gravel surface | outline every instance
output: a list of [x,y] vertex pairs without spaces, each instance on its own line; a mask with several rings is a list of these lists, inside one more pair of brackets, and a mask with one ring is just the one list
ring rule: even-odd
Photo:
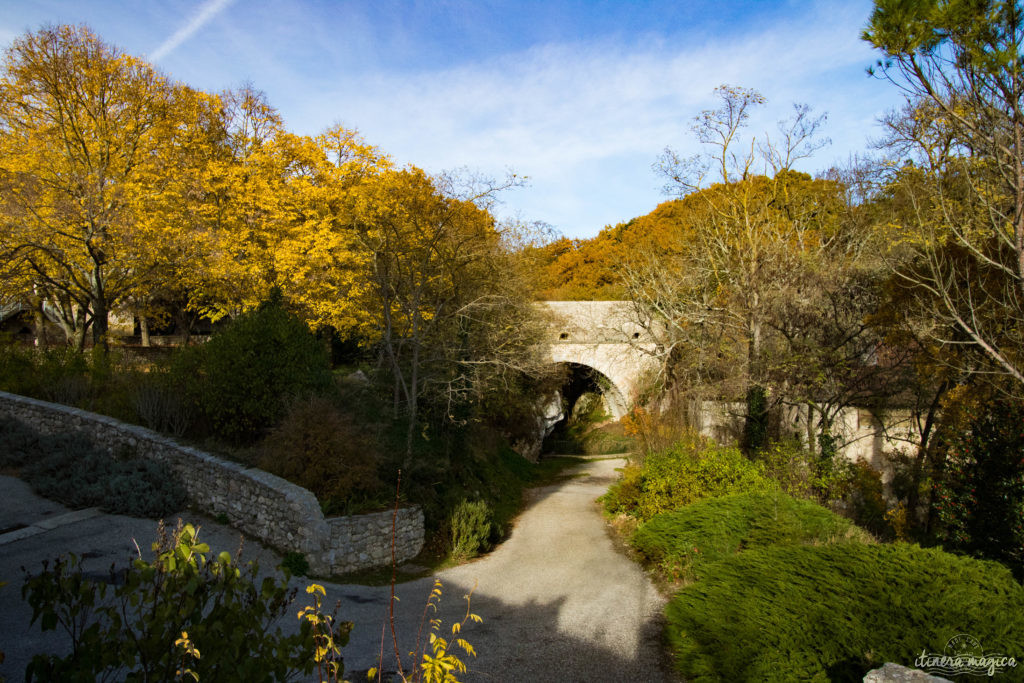
[[[590,460],[581,464],[574,477],[552,486],[532,490],[530,503],[516,523],[510,538],[492,553],[473,562],[437,573],[444,586],[439,610],[426,618],[441,618],[440,634],[448,638],[452,622],[463,619],[467,607],[463,596],[472,590],[472,611],[484,620],[480,625],[468,621],[461,635],[476,649],[477,658],[463,657],[470,669],[461,681],[668,681],[660,637],[663,600],[639,567],[615,550],[595,500],[615,478],[623,460]],[[21,565],[30,566],[62,552],[89,553],[89,567],[97,571],[134,552],[133,537],[146,549],[153,536],[154,522],[102,514],[0,547],[0,579],[11,581],[0,593],[0,649],[8,653],[0,674],[18,681],[31,653],[57,646],[53,638],[27,627],[30,611],[18,598]],[[339,619],[356,622],[349,645],[343,651],[349,681],[366,680],[358,673],[376,665],[383,645],[385,671],[396,670],[393,637],[387,625],[390,588],[326,583],[329,605],[340,602]],[[424,605],[433,585],[433,578],[404,583],[395,587],[395,633],[407,670],[419,636],[425,643],[430,625],[420,628]],[[5,498],[3,521],[27,525],[67,510],[32,495],[20,480],[0,476],[0,498]],[[238,547],[238,534],[207,519],[193,519],[204,524],[201,536],[216,551]],[[265,569],[279,561],[269,551],[249,543],[243,559],[258,558]]]

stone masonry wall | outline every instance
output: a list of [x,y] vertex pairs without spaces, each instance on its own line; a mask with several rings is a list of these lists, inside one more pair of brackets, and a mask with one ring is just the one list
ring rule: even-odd
[[[318,502],[311,492],[265,471],[247,467],[177,443],[172,439],[142,427],[126,424],[108,417],[65,406],[0,392],[0,412],[29,424],[43,433],[79,432],[112,453],[125,446],[144,458],[164,463],[180,478],[187,490],[190,503],[202,512],[212,515],[225,515],[232,526],[279,550],[305,553],[313,573],[325,575],[389,564],[391,560],[391,512],[325,519]],[[396,560],[401,563],[419,554],[424,542],[423,514],[418,507],[399,509],[396,524]]]

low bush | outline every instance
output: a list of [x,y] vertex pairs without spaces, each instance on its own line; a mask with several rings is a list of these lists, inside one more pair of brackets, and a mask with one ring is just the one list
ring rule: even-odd
[[681,590],[667,606],[667,633],[679,672],[689,681],[782,681],[805,680],[860,681],[867,671],[889,661],[911,666],[922,651],[942,653],[947,642],[956,634],[968,634],[979,640],[986,652],[1020,656],[1024,619],[1024,589],[1002,565],[902,543],[883,545],[845,543],[832,545],[758,548],[724,558],[701,581]]
[[377,476],[379,457],[376,444],[350,414],[341,410],[326,398],[315,397],[294,402],[281,424],[272,431],[261,445],[260,467],[312,491],[317,496],[326,514],[351,514],[370,508],[386,505],[392,492]]
[[670,579],[692,581],[704,577],[712,563],[742,551],[774,545],[814,545],[851,541],[870,542],[870,536],[846,519],[811,501],[799,500],[780,492],[737,494],[699,501],[678,510],[657,515],[639,527],[631,539],[631,544],[647,562],[658,568]]
[[74,434],[43,435],[15,420],[0,418],[0,466],[20,469],[21,476],[38,494],[74,509],[97,506],[109,513],[156,518],[182,510],[186,503],[186,491],[174,475],[162,464],[133,457],[131,453],[123,452],[114,457],[100,450],[85,438]]
[[720,446],[703,437],[692,435],[679,441],[671,448],[647,455],[641,464],[631,464],[625,468],[622,478],[612,486],[602,500],[609,514],[626,514],[644,522],[660,513],[672,511],[699,500],[734,493],[768,491],[778,487],[765,473],[763,466],[748,459],[738,448]]
[[35,354],[34,350],[20,346],[12,341],[9,336],[3,334],[0,338],[0,390],[23,395],[35,395],[35,391],[38,387],[38,381],[35,369]]
[[462,500],[455,508],[450,517],[449,521],[451,557],[457,560],[463,560],[471,558],[488,549],[490,545],[493,513],[489,505],[484,501],[472,501]]

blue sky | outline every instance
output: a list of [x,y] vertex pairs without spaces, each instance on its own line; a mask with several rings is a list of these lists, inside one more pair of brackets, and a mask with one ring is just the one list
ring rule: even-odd
[[713,106],[712,89],[723,83],[758,89],[769,101],[751,120],[751,132],[773,129],[797,101],[829,114],[825,133],[833,142],[804,165],[808,172],[825,168],[867,148],[870,139],[880,135],[875,119],[900,102],[894,87],[865,75],[875,56],[858,36],[871,10],[871,2],[684,0],[657,2],[540,1],[500,2],[449,0],[427,1],[137,0],[0,0],[0,45],[6,46],[15,36],[46,23],[87,23],[104,39],[135,55],[146,55],[173,78],[214,92],[249,81],[265,92],[293,132],[313,134],[336,122],[355,129],[401,164],[412,163],[433,172],[462,167],[499,176],[507,169],[530,178],[530,186],[506,193],[498,215],[546,222],[567,236],[590,237],[604,227],[647,213],[665,198],[651,166],[665,145],[695,152],[687,123],[702,109]]

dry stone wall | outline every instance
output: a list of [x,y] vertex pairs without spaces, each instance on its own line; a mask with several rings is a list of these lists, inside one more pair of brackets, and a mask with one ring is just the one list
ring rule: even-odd
[[[318,502],[310,491],[262,470],[247,467],[180,444],[172,439],[142,427],[126,424],[112,418],[65,406],[0,392],[0,412],[31,425],[42,433],[78,432],[112,454],[126,447],[143,458],[163,463],[179,477],[187,490],[191,505],[209,515],[225,515],[232,526],[281,551],[297,551],[305,554],[313,572],[324,575],[351,571],[389,564],[392,556],[392,512],[325,519]],[[423,513],[417,506],[399,510],[395,524],[395,557],[399,563],[419,554],[424,542]]]

